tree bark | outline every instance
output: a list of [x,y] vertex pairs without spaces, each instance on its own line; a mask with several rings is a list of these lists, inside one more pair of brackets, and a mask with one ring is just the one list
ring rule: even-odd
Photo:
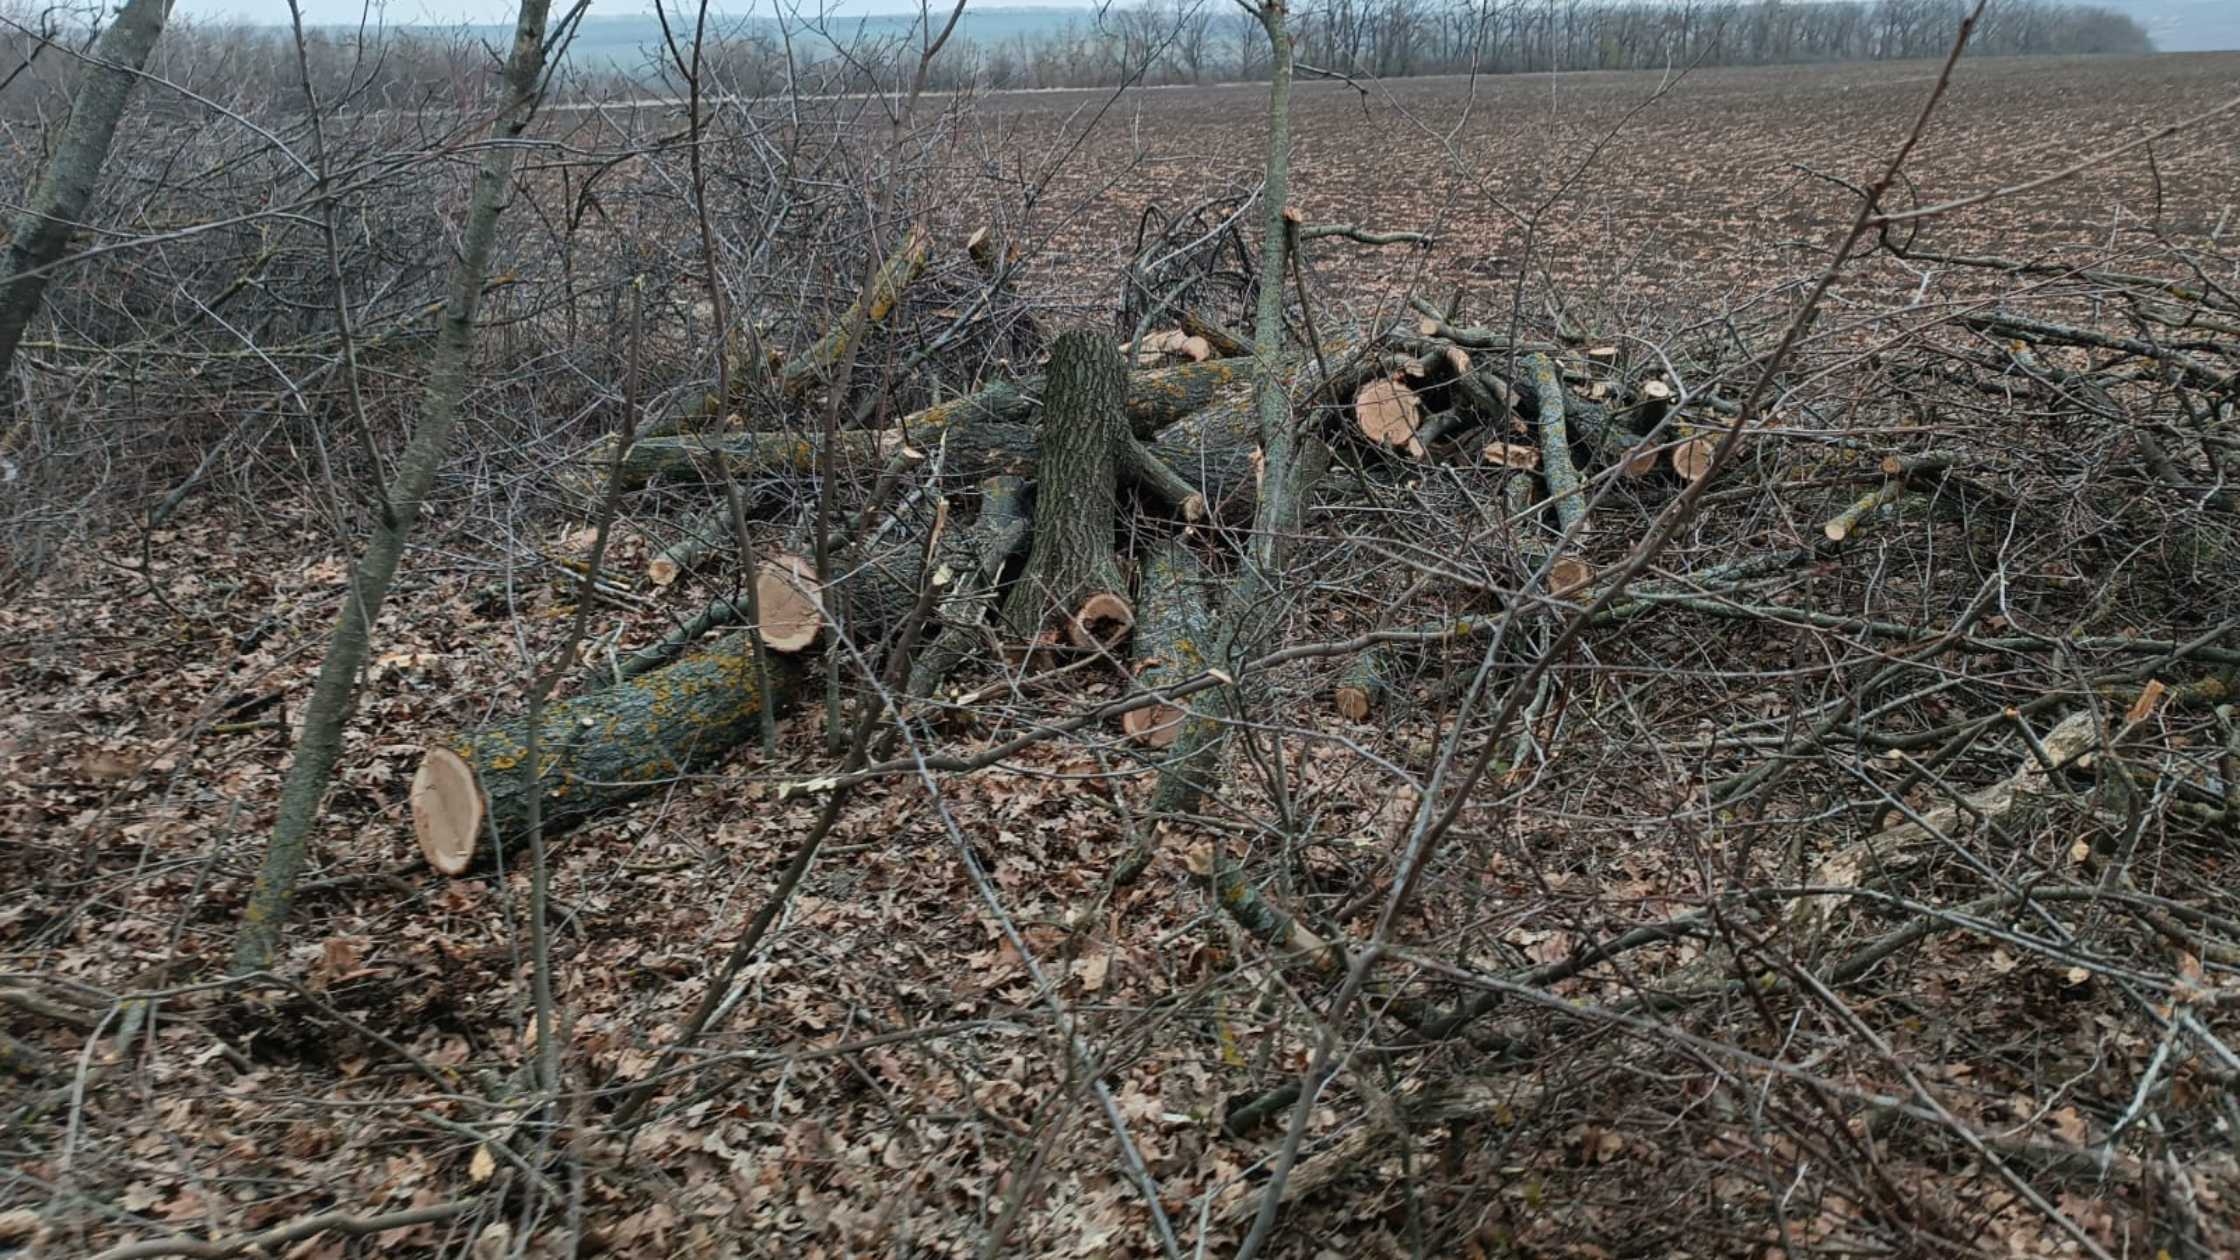
[[1029,542],[1030,526],[1026,506],[1027,483],[1017,476],[1001,475],[981,482],[979,515],[972,530],[945,561],[949,584],[939,607],[943,629],[915,658],[905,689],[912,697],[932,697],[956,670],[975,655],[989,614],[993,612],[1005,565]]
[[[710,452],[720,449],[732,459],[738,475],[807,476],[815,471],[815,443],[809,435],[769,431],[743,433],[642,437],[626,456],[623,471],[626,487],[635,489],[657,479],[708,480],[717,476]],[[880,462],[905,448],[929,451],[945,433],[968,426],[997,425],[991,432],[1004,443],[1019,437],[1009,426],[1024,428],[1036,420],[1049,387],[1045,376],[1018,382],[996,381],[969,395],[930,406],[909,415],[890,430],[849,430],[841,435],[837,458],[865,463]],[[1240,363],[1215,361],[1133,373],[1128,382],[1125,407],[1131,433],[1147,441],[1162,431],[1233,394],[1232,388],[1248,378]],[[577,458],[578,465],[605,469],[611,460],[611,447],[601,442]],[[965,481],[1000,472],[996,467],[965,473],[952,461],[946,471]]]
[[1556,367],[1547,355],[1533,354],[1523,360],[1534,395],[1541,459],[1541,470],[1559,520],[1575,549],[1582,540],[1587,512],[1584,486],[1573,461],[1566,415],[1567,402]]
[[128,0],[96,43],[73,101],[70,116],[40,182],[12,226],[8,248],[0,260],[0,380],[6,379],[24,332],[38,310],[55,264],[61,260],[72,233],[80,227],[133,87],[159,39],[167,19],[170,0]]
[[[1138,688],[1148,692],[1199,676],[1208,668],[1212,620],[1205,597],[1203,572],[1194,554],[1179,540],[1168,539],[1157,544],[1143,559],[1139,598],[1140,617],[1133,645],[1133,671]],[[1191,711],[1179,704],[1163,703],[1123,715],[1123,730],[1138,742],[1157,748],[1169,747],[1179,739]]]
[[708,558],[735,545],[738,534],[729,503],[723,503],[686,523],[681,538],[657,551],[647,564],[647,577],[656,586],[665,587],[673,584]]
[[530,798],[541,793],[541,828],[549,836],[717,764],[735,748],[758,737],[766,687],[775,708],[800,693],[811,668],[807,658],[768,653],[766,673],[757,667],[750,633],[740,630],[677,663],[622,683],[548,706],[539,727],[537,767],[527,765],[528,730],[525,719],[493,725],[428,750],[415,779],[411,799],[416,835],[432,866],[454,875],[491,860],[497,849],[526,841]]
[[[715,456],[722,455],[740,480],[810,478],[818,472],[818,440],[809,434],[751,433],[665,438],[636,442],[624,456],[621,473],[624,485],[634,489],[656,481],[709,481],[719,476]],[[912,430],[848,430],[835,434],[834,463],[842,469],[875,470],[909,450],[924,454],[947,441],[944,474],[967,479],[1031,470],[1037,455],[1037,434],[1031,426],[1015,423],[956,423],[953,415]]]
[[[1594,467],[1613,466],[1636,456],[1641,430],[1636,427],[1644,417],[1636,410],[1615,410],[1565,392],[1551,362],[1547,364],[1549,377],[1554,383],[1555,396],[1563,411],[1565,431],[1572,451],[1585,455]],[[1516,406],[1536,417],[1542,414],[1540,375],[1527,358],[1528,376],[1511,386],[1483,368],[1470,376],[1464,390],[1474,409],[1482,409],[1477,392],[1483,390],[1489,396],[1514,396]],[[1507,415],[1506,408],[1488,419]]]
[[1114,554],[1117,513],[1117,451],[1128,436],[1122,416],[1127,368],[1116,347],[1099,334],[1073,330],[1060,335],[1053,344],[1041,438],[1032,546],[1024,573],[1004,604],[1003,621],[1013,637],[1030,640],[1054,624],[1077,647],[1113,646],[1124,636],[1135,619]]
[[[1224,666],[1252,634],[1251,619],[1273,601],[1289,551],[1289,539],[1303,517],[1308,490],[1326,462],[1327,450],[1310,435],[1300,433],[1282,360],[1285,329],[1283,296],[1290,258],[1291,219],[1287,216],[1292,55],[1283,0],[1262,0],[1256,11],[1271,49],[1268,136],[1264,172],[1260,283],[1253,333],[1251,430],[1262,455],[1257,468],[1249,460],[1238,485],[1254,488],[1254,533],[1215,626],[1211,654],[1214,667]],[[1150,804],[1154,817],[1196,814],[1211,786],[1226,740],[1228,720],[1242,709],[1238,685],[1217,689],[1182,727],[1171,761],[1162,771]],[[1190,477],[1189,461],[1168,456],[1170,465]],[[1198,448],[1210,458],[1211,444],[1201,440]],[[1217,504],[1227,495],[1208,495]]]
[[275,959],[317,815],[341,749],[343,730],[354,708],[356,679],[369,649],[369,635],[400,561],[411,526],[432,483],[463,406],[475,320],[520,139],[541,97],[549,0],[521,0],[511,53],[504,74],[505,98],[497,118],[498,140],[483,151],[432,360],[421,414],[387,492],[387,506],[356,569],[304,717],[302,734],[281,793],[278,817],[237,935],[232,966],[237,974],[268,969]]
[[825,335],[782,368],[781,383],[786,393],[797,396],[829,378],[853,347],[853,341],[862,331],[884,322],[900,303],[909,288],[922,273],[930,256],[931,234],[922,226],[913,224],[894,253],[878,268],[864,292],[835,318]]
[[1373,648],[1356,657],[1341,674],[1333,690],[1332,697],[1334,706],[1341,715],[1351,721],[1366,721],[1380,706],[1389,688],[1388,679],[1392,671],[1392,664],[1384,650]]

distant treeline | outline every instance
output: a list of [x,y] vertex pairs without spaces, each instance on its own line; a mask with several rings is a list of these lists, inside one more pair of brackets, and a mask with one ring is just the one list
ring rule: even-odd
[[[1969,0],[1306,0],[1291,11],[1297,60],[1322,70],[1363,77],[1849,62],[1934,58],[1948,51]],[[1230,0],[1146,0],[1077,14],[1041,10],[1047,20],[996,38],[966,36],[945,49],[929,83],[941,89],[1099,87],[1129,82],[1163,85],[1252,80],[1265,75],[1268,49],[1257,18]],[[880,49],[915,50],[923,33],[905,19],[874,20],[804,33],[759,21],[732,29],[719,61],[724,79],[744,94],[779,90],[806,60],[880,66]],[[2123,12],[2067,0],[1991,0],[1968,46],[1975,56],[2152,53],[2146,29]]]
[[[1949,47],[1968,0],[1305,0],[1292,13],[1298,60],[1320,70],[1362,77],[1873,61],[1938,57]],[[174,22],[152,68],[163,80],[242,113],[294,112],[303,101],[300,65],[309,67],[324,107],[338,110],[468,108],[483,98],[504,32],[491,28],[312,29],[300,64],[292,35],[283,28]],[[1257,19],[1229,0],[1145,0],[1098,10],[990,10],[941,52],[927,84],[937,90],[1168,85],[1257,79],[1266,73],[1267,49]],[[712,24],[713,42],[703,53],[709,94],[848,93],[907,82],[925,34],[908,16],[811,22],[739,17]],[[2121,12],[2064,0],[1992,0],[1969,46],[1974,55],[2133,54],[2153,51],[2145,29]],[[0,57],[14,70],[0,79],[0,116],[27,123],[50,115],[67,91],[89,31],[54,24],[56,11],[0,0]],[[586,25],[556,95],[578,98],[676,93],[681,85],[652,18],[604,18]],[[145,107],[163,114],[203,109],[185,97],[144,93]]]
[[[1650,69],[1692,65],[1729,66],[1931,58],[1946,53],[1968,5],[1960,0],[1326,0],[1294,10],[1297,59],[1324,70],[1383,77],[1441,74]],[[1266,50],[1256,19],[1238,9],[1182,0],[1151,0],[1138,8],[1108,10],[1106,17],[977,47],[970,52],[979,79],[994,86],[1036,87],[1108,85],[1133,72],[1156,84],[1252,79],[1265,72]],[[1974,55],[2135,54],[2153,51],[2147,32],[2132,18],[2109,9],[2058,0],[1993,0],[1969,45]]]

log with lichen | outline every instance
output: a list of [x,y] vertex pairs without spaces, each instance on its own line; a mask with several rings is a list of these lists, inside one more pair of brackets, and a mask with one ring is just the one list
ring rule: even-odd
[[[724,462],[741,481],[800,481],[817,474],[819,439],[809,434],[748,433],[654,439],[633,444],[622,460],[619,477],[631,489],[656,481],[709,481],[719,479]],[[850,430],[834,434],[833,463],[842,474],[872,475],[896,459],[917,459],[946,440],[945,473],[970,479],[1030,468],[1036,451],[1034,429],[1017,423],[954,424],[946,417],[911,430]]]
[[[930,450],[948,433],[969,428],[984,429],[993,445],[983,466],[969,469],[954,463],[944,464],[945,473],[965,482],[1006,471],[1006,458],[1032,450],[1032,424],[1040,414],[1047,378],[1035,377],[1017,382],[995,381],[972,393],[923,408],[882,429],[847,429],[838,434],[834,460],[840,468],[879,469],[895,458]],[[745,432],[664,435],[637,440],[626,455],[619,474],[625,488],[636,489],[654,481],[712,481],[721,479],[719,457],[729,461],[734,475],[748,479],[800,479],[816,473],[817,439],[809,432],[787,432],[749,423]],[[1217,402],[1236,395],[1248,378],[1244,365],[1217,360],[1130,374],[1124,407],[1131,433],[1144,441]],[[573,463],[587,479],[594,473],[600,486],[613,463],[611,437],[585,450]]]
[[[1196,557],[1180,540],[1166,540],[1154,546],[1143,559],[1138,598],[1139,620],[1135,635],[1132,668],[1137,688],[1155,696],[1167,687],[1201,677],[1210,665],[1207,655],[1212,619],[1206,598],[1206,580]],[[1128,736],[1148,746],[1164,748],[1175,743],[1189,714],[1181,702],[1162,702],[1129,711],[1121,719]]]
[[763,563],[757,586],[765,649],[758,667],[752,633],[737,630],[689,656],[547,707],[538,724],[533,774],[527,718],[493,724],[429,746],[413,782],[411,803],[416,835],[429,864],[447,875],[464,872],[528,840],[532,796],[540,801],[538,825],[551,836],[713,766],[759,733],[765,692],[774,711],[783,708],[815,673],[810,649],[832,647],[827,619],[837,620],[855,652],[874,653],[917,605],[923,574],[924,538],[902,521],[877,544],[842,554],[831,579],[819,584],[805,559],[780,553]]
[[614,686],[548,705],[538,724],[533,767],[527,719],[497,723],[427,748],[413,783],[410,800],[416,836],[429,864],[444,874],[460,874],[527,843],[533,799],[537,800],[542,831],[552,835],[710,768],[759,731],[765,690],[777,708],[798,691],[810,669],[803,659],[765,653],[765,667],[758,667],[750,636],[742,630],[683,660]]
[[[1250,505],[1258,431],[1248,393],[1225,395],[1165,428],[1150,442],[1127,441],[1118,453],[1122,481],[1139,488],[1187,519],[1197,519],[1211,504]],[[967,417],[964,423],[953,413],[905,430],[850,430],[835,435],[834,465],[845,472],[874,473],[896,460],[924,461],[938,450],[943,477],[961,485],[998,475],[1034,475],[1040,455],[1039,426]],[[636,487],[655,481],[695,481],[715,478],[723,460],[740,480],[790,482],[815,476],[818,439],[804,435],[750,433],[720,436],[664,438],[634,444],[624,458],[620,474],[625,485]]]
[[825,334],[795,358],[786,363],[781,373],[781,385],[788,394],[799,394],[827,379],[852,349],[864,330],[882,324],[900,304],[908,289],[924,271],[930,256],[931,236],[922,225],[912,225],[897,248],[876,268],[859,297],[832,320]]

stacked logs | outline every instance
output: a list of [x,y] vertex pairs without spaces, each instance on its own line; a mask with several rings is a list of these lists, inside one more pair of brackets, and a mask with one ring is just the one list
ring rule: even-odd
[[[1124,734],[1149,749],[1169,745],[1192,714],[1165,692],[1214,668],[1207,641],[1236,524],[1249,519],[1260,482],[1258,420],[1243,342],[1199,315],[1129,346],[1086,331],[1055,336],[1043,374],[994,382],[880,428],[841,427],[830,440],[748,424],[717,433],[665,432],[634,442],[616,466],[611,448],[586,452],[577,467],[619,467],[623,485],[802,482],[815,475],[823,455],[842,473],[920,481],[916,511],[895,510],[834,553],[826,574],[795,550],[761,559],[752,609],[719,600],[660,643],[639,650],[608,680],[547,708],[533,743],[523,720],[440,739],[427,750],[412,793],[416,829],[431,865],[454,874],[525,838],[533,795],[548,832],[579,823],[718,763],[757,732],[765,703],[780,708],[810,689],[811,658],[839,642],[869,660],[910,631],[919,646],[907,670],[909,698],[937,697],[952,675],[977,660],[1045,661],[1055,654],[1102,655],[1149,701],[1123,717]],[[1595,577],[1580,558],[1591,525],[1588,486],[1601,473],[1690,475],[1685,410],[1661,378],[1621,381],[1587,355],[1522,345],[1430,318],[1419,324],[1294,350],[1281,363],[1290,412],[1367,461],[1455,461],[1501,465],[1520,554],[1547,576],[1546,596],[1576,599]],[[705,514],[651,560],[644,579],[662,589],[726,553],[738,526],[726,505]],[[1348,664],[1329,699],[1345,719],[1368,720],[1399,687],[1392,657],[1379,650]],[[926,261],[915,233],[880,271],[859,322],[885,318]],[[1171,524],[1125,559],[1119,518],[1128,499]],[[930,537],[924,504],[947,501],[942,487],[969,493],[944,535]],[[782,381],[788,394],[810,388],[830,350],[822,339]],[[729,631],[677,660],[690,643],[722,627]],[[927,609],[932,625],[904,625]]]

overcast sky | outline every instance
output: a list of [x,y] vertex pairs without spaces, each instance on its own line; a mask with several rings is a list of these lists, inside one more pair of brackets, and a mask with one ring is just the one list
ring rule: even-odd
[[[383,25],[454,25],[464,22],[510,22],[517,11],[517,0],[377,0],[373,13]],[[201,20],[234,19],[260,24],[285,24],[289,13],[286,0],[177,0],[177,11]],[[366,10],[363,0],[300,0],[307,22],[356,25]],[[911,0],[828,0],[834,13],[857,14],[913,11]],[[590,12],[595,16],[630,16],[652,12],[650,0],[592,0]],[[972,0],[971,9],[1026,7],[1087,7],[1088,0]],[[729,14],[773,11],[767,2],[758,5],[752,0],[727,0],[715,7]],[[817,0],[800,0],[802,9],[814,12]],[[556,0],[555,13],[564,7]],[[697,0],[682,0],[688,7]],[[673,12],[678,0],[670,0]]]

